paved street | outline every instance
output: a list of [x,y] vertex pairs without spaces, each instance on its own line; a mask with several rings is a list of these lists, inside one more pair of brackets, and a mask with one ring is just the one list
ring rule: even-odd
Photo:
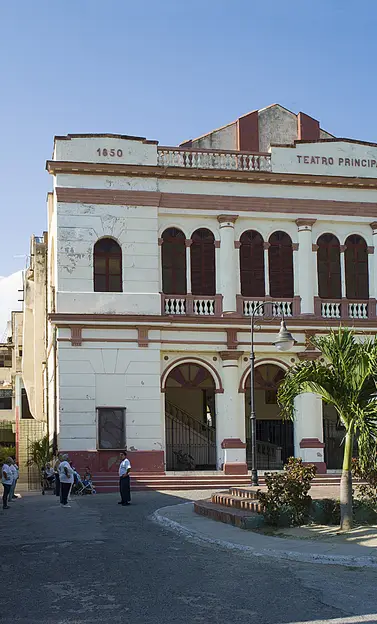
[[183,502],[183,498],[195,498],[209,494],[192,492],[178,495],[148,492],[133,494],[133,505],[125,508],[117,505],[117,495],[100,495],[73,499],[71,509],[61,509],[53,495],[28,495],[14,503],[7,513],[0,511],[0,563],[2,586],[1,622],[31,624],[87,624],[128,622],[132,624],[195,623],[267,624],[313,622],[376,622],[377,602],[376,598],[377,572],[373,570],[279,561],[256,557],[185,539],[151,522],[150,515],[158,508]]

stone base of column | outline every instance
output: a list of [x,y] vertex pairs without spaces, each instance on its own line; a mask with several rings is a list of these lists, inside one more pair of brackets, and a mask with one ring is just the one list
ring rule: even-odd
[[221,448],[224,449],[224,461],[223,468],[224,474],[231,475],[243,475],[247,474],[246,451],[246,443],[242,442],[239,438],[227,438],[222,441]]
[[248,473],[247,463],[236,462],[232,463],[228,462],[229,463],[224,463],[223,467],[223,471],[225,475],[247,475]]
[[317,474],[326,474],[327,470],[326,464],[324,461],[324,452],[325,444],[321,442],[318,438],[305,438],[300,441],[301,457],[304,464],[311,464],[317,466]]

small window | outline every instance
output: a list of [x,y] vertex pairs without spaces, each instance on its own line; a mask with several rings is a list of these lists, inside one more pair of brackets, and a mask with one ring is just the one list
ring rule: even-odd
[[125,408],[98,408],[98,445],[99,449],[124,449],[126,440],[125,439]]
[[3,397],[1,398],[0,399],[0,410],[12,410],[12,397]]
[[22,357],[22,348],[19,348],[19,357]]
[[0,357],[0,368],[5,368],[3,367],[10,368],[12,367],[12,360],[11,355],[7,354],[1,354]]

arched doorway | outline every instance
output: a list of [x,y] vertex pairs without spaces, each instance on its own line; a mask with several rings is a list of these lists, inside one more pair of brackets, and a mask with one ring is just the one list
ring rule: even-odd
[[[284,370],[275,364],[267,363],[255,367],[255,399],[257,446],[257,468],[263,470],[274,469],[281,470],[288,458],[294,455],[293,422],[282,420],[277,402],[277,389],[284,376]],[[251,445],[250,422],[250,375],[248,375],[245,385],[245,411],[246,423],[247,457],[248,468],[251,468]]]
[[166,470],[216,470],[216,438],[215,395],[216,389],[214,380],[210,372],[203,365],[188,362],[178,365],[171,370],[166,379],[165,388],[165,428],[166,450]]

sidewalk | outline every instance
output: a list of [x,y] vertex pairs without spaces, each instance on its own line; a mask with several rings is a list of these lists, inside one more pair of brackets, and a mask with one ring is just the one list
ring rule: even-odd
[[[189,538],[214,544],[227,549],[237,550],[249,555],[286,559],[303,562],[348,566],[377,568],[377,527],[374,528],[374,537],[360,544],[330,532],[324,540],[323,536],[320,540],[307,539],[307,533],[302,535],[303,539],[284,538],[265,535],[256,532],[239,529],[235,527],[208,519],[193,512],[193,503],[184,503],[159,509],[151,516],[154,521],[164,527],[174,530],[184,536]],[[286,529],[284,533],[298,529]],[[366,527],[361,527],[360,531],[365,531]]]

